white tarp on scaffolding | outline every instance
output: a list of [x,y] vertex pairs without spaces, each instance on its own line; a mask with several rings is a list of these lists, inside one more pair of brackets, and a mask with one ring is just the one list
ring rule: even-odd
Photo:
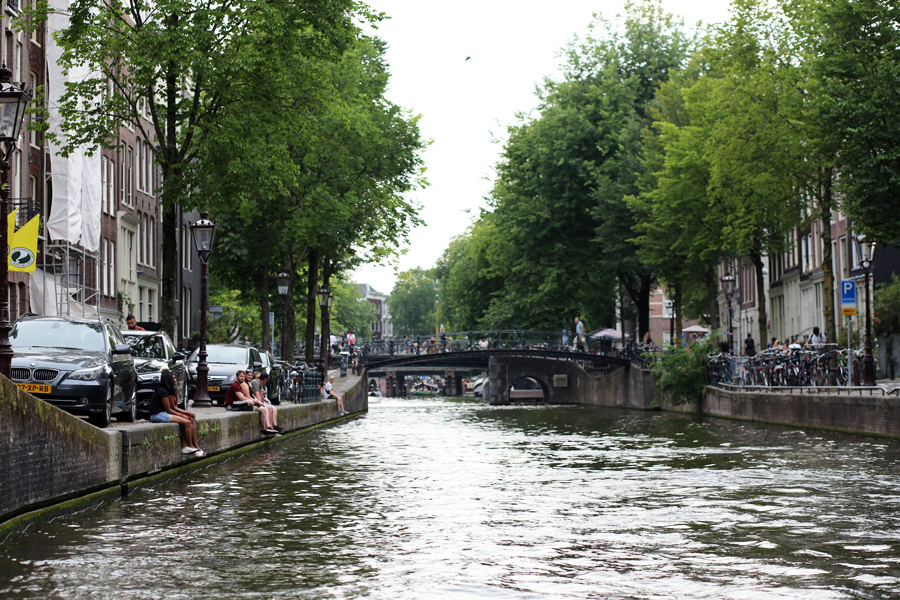
[[[71,288],[62,282],[58,282],[57,277],[40,269],[36,269],[29,279],[30,303],[30,312],[44,316],[56,316],[61,315],[90,318],[98,318],[97,307],[90,305],[85,305],[72,299],[71,294],[81,290],[80,285]],[[64,307],[61,312],[60,306]]]
[[[83,147],[76,149],[67,159],[59,154],[59,144],[49,141],[49,147],[52,154],[51,164],[52,186],[52,207],[47,222],[48,235],[55,242],[66,242],[80,245],[89,252],[98,252],[100,244],[101,200],[101,161],[99,151],[92,156],[87,156]],[[61,121],[58,110],[60,98],[65,90],[65,81],[79,81],[92,73],[85,67],[71,70],[64,76],[59,61],[62,51],[53,39],[52,33],[68,26],[69,0],[50,0],[49,6],[52,10],[48,19],[47,54],[48,84],[47,88],[50,130],[57,134],[61,132]]]

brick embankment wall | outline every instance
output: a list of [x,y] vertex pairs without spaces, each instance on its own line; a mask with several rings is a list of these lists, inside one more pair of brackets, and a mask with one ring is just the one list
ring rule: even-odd
[[[186,466],[199,459],[181,453],[180,430],[177,424],[138,423],[99,429],[20,390],[5,378],[0,377],[0,461],[0,524],[24,512],[103,489],[114,488],[149,475]],[[222,408],[196,409],[200,447],[210,456],[261,443],[274,443],[286,439],[287,435],[274,438],[262,434],[258,414],[254,412],[229,413]],[[285,433],[298,432],[345,418],[338,415],[335,401],[291,404],[278,406],[278,420]],[[363,379],[354,376],[337,382],[336,388],[351,416],[368,410],[368,398]]]
[[97,428],[35,397],[23,392],[5,377],[0,377],[0,522],[26,510],[107,487],[117,486],[121,477],[121,446],[119,434],[115,430]]

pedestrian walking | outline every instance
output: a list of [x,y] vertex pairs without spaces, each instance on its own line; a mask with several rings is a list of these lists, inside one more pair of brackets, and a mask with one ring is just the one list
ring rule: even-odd
[[586,341],[584,323],[576,315],[575,319],[575,342],[576,350],[581,351],[586,351],[587,346]]

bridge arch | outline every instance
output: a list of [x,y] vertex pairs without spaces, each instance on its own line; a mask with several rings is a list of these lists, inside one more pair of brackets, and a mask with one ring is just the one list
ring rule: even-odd
[[518,401],[537,400],[536,396],[524,394],[513,394],[518,391],[523,392],[531,391],[524,387],[514,391],[517,385],[533,381],[541,395],[540,401],[547,403],[552,402],[552,392],[553,388],[551,383],[546,376],[532,374],[521,377],[515,378],[515,375],[511,376],[508,381],[509,387],[507,393],[511,401]]

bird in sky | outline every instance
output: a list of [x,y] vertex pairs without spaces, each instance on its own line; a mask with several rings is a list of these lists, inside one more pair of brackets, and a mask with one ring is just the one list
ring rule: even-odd
[[467,56],[464,62],[470,60],[471,58],[471,56]]

